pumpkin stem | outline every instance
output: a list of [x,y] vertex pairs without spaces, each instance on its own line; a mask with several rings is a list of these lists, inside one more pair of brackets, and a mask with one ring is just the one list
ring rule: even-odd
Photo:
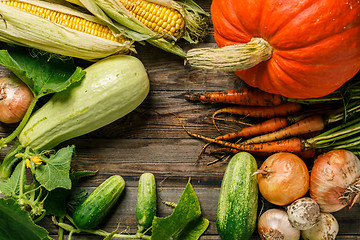
[[234,45],[227,46],[219,48],[198,48],[192,49],[187,52],[187,60],[190,65],[194,67],[210,70],[229,71],[245,70],[255,66],[261,62],[266,61],[270,59],[272,55],[272,48],[269,43],[265,40],[261,38],[252,38],[250,42],[244,44]]

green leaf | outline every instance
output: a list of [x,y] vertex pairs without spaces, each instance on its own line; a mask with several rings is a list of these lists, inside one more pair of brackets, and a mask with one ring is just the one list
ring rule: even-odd
[[66,203],[67,199],[70,194],[70,190],[69,190],[62,188],[57,188],[51,191],[50,191],[44,202],[44,207],[46,210],[46,215],[49,215],[59,217],[64,217],[66,214]]
[[[9,179],[0,181],[0,190],[3,195],[8,196],[12,196],[13,193],[19,194],[20,178],[21,173],[24,169],[22,168],[23,164],[18,164],[15,169],[10,178]],[[25,183],[26,178],[23,179],[23,180],[23,186]]]
[[16,47],[10,51],[6,50],[0,50],[0,64],[8,68],[25,83],[27,84],[37,98],[39,98],[45,95],[57,92],[63,91],[73,83],[82,80],[85,75],[85,71],[78,67],[76,67],[72,58],[67,58],[61,59],[57,56],[46,53],[33,49],[20,47]]
[[69,200],[67,204],[67,208],[69,212],[73,213],[77,207],[78,206],[83,202],[84,202],[88,195],[88,191],[84,189],[75,189],[71,195]]
[[201,235],[205,232],[209,225],[209,220],[208,220],[204,218],[199,218],[189,223],[185,229],[177,236],[175,236],[174,235],[173,240],[192,240],[199,239]]
[[43,228],[35,224],[30,217],[29,213],[24,210],[12,199],[6,199],[0,198],[0,240],[37,240],[51,239],[48,232]]
[[38,182],[45,188],[50,192],[56,188],[60,188],[71,189],[72,185],[71,180],[69,175],[71,159],[74,154],[75,146],[69,146],[60,149],[55,155],[50,156],[50,158],[41,157],[46,159],[44,159],[42,164],[35,168],[35,177]]
[[[58,188],[49,192],[49,193],[44,203],[44,207],[47,215],[51,215],[59,217],[64,217],[69,209],[72,213],[76,206],[85,200],[88,193],[85,189],[75,189],[74,191],[71,189]],[[92,175],[96,172],[88,171],[76,171],[70,173],[70,177],[72,186],[72,188],[76,185],[79,179],[86,176]]]
[[151,240],[165,240],[173,238],[176,239],[187,239],[196,240],[205,231],[208,226],[208,220],[201,220],[201,213],[200,204],[195,192],[189,181],[178,203],[173,212],[170,216],[163,218],[155,217],[153,221],[152,228],[152,233]]

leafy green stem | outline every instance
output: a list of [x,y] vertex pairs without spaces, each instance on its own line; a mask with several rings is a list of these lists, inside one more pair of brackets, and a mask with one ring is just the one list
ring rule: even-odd
[[[63,240],[64,238],[64,232],[63,228],[59,228],[58,233],[58,240]],[[59,223],[63,223],[64,221],[64,217],[60,217],[59,219]]]
[[67,214],[65,217],[69,220],[69,221],[73,226],[70,225],[62,222],[57,223],[58,226],[63,229],[69,231],[69,235],[68,240],[70,240],[73,233],[78,233],[82,232],[100,236],[106,237],[110,235],[114,238],[127,239],[143,239],[150,240],[152,236],[146,235],[143,233],[137,233],[132,235],[130,234],[124,234],[110,233],[105,231],[101,229],[82,229],[75,227],[76,225],[73,220],[72,217]]
[[0,166],[0,179],[8,179],[10,176],[13,170],[15,165],[19,160],[19,158],[15,157],[23,148],[19,142],[17,141],[16,141],[12,148],[9,150]]
[[43,219],[46,215],[46,211],[43,211],[41,215],[32,221],[34,221],[34,223],[36,223]]
[[299,99],[289,98],[285,98],[286,101],[291,102],[297,102],[303,104],[308,104],[308,105],[312,104],[327,103],[327,102],[342,101],[355,100],[360,99],[360,88],[357,84],[354,84],[350,85],[345,85],[341,88],[325,96],[317,98]]
[[[132,235],[128,234],[113,234],[112,236],[113,238],[130,239],[151,239],[151,236],[142,234],[136,234]],[[105,231],[99,229],[95,230],[85,230],[81,229],[81,231],[88,233],[93,234],[100,236],[104,236],[105,237],[111,234]]]
[[360,133],[360,118],[358,118],[353,120],[335,127],[330,129],[319,135],[310,139],[306,140],[306,147],[311,148],[319,149],[320,148],[339,148],[340,145],[344,148],[357,146],[359,139],[358,133]]
[[20,163],[22,164],[21,168],[20,179],[19,194],[19,198],[22,199],[24,199],[24,185],[25,169],[25,162],[24,160]]

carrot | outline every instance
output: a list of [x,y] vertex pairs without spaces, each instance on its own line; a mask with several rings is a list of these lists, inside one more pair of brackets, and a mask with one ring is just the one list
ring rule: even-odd
[[288,125],[288,121],[286,118],[276,117],[265,121],[258,124],[247,127],[244,128],[238,131],[225,134],[218,137],[215,139],[227,140],[236,138],[247,137],[256,136],[256,135],[268,133],[276,131],[287,126]]
[[325,126],[325,122],[323,118],[319,115],[314,115],[316,116],[311,116],[297,122],[287,127],[281,129],[277,131],[262,135],[254,137],[243,142],[241,143],[246,144],[251,144],[265,142],[269,142],[290,137],[299,136],[303,134],[319,131],[323,130]]
[[216,120],[215,116],[218,114],[223,113],[248,116],[250,117],[265,118],[280,117],[284,117],[301,110],[301,104],[297,103],[289,102],[288,102],[278,105],[270,107],[260,106],[233,106],[220,109],[214,112],[212,116],[212,120],[214,125],[219,132],[220,132],[219,128],[217,127]]
[[218,110],[214,112],[212,116],[213,118],[217,115],[221,113],[225,113],[238,115],[242,115],[251,117],[264,118],[269,118],[279,116],[286,116],[299,111],[301,110],[301,104],[293,102],[288,102],[278,105],[270,107],[258,106],[236,106],[226,107]]
[[179,117],[175,114],[172,114],[177,118],[185,132],[192,136],[209,142],[236,149],[244,151],[253,152],[265,152],[269,153],[273,152],[301,152],[308,149],[311,149],[311,146],[307,147],[306,142],[299,138],[294,138],[270,142],[254,144],[250,144],[234,143],[208,137],[198,134],[192,133],[186,129]]
[[208,102],[213,103],[227,103],[239,105],[256,106],[272,106],[279,105],[283,100],[280,95],[273,94],[262,91],[256,88],[247,87],[225,91],[214,92],[199,94],[192,93],[188,93],[184,95],[185,99],[192,101]]
[[281,140],[270,142],[250,144],[234,143],[229,142],[217,139],[206,137],[201,135],[187,132],[192,136],[209,142],[214,143],[221,145],[239,150],[251,152],[267,153],[282,152],[301,152],[305,150],[305,146],[303,141],[299,138],[294,138]]
[[[303,159],[307,159],[315,157],[316,153],[316,150],[314,149],[310,149],[299,152],[292,152],[297,155],[301,158]],[[210,155],[218,153],[228,153],[235,154],[241,151],[241,150],[230,148],[219,148],[209,152]],[[257,156],[269,156],[274,153],[272,152],[248,152],[250,153]]]

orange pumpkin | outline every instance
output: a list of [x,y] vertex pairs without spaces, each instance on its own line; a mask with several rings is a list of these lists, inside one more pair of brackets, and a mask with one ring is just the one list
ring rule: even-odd
[[[360,0],[302,0],[298,1],[280,0],[213,0],[211,8],[212,21],[214,26],[216,43],[221,48],[228,46],[229,48],[224,55],[231,56],[230,51],[240,51],[236,48],[257,38],[264,40],[269,56],[262,59],[252,65],[233,69],[238,76],[248,84],[270,93],[280,94],[287,97],[296,98],[312,98],[324,96],[336,90],[355,75],[360,70]],[[193,65],[190,52],[189,61],[191,65],[200,67],[204,64],[196,59]],[[214,63],[213,69],[220,70],[224,63]],[[227,57],[218,55],[213,59],[220,62]],[[209,53],[204,55],[205,61],[209,61]],[[253,50],[260,46],[250,45]],[[247,49],[247,53],[251,55],[251,49]]]

